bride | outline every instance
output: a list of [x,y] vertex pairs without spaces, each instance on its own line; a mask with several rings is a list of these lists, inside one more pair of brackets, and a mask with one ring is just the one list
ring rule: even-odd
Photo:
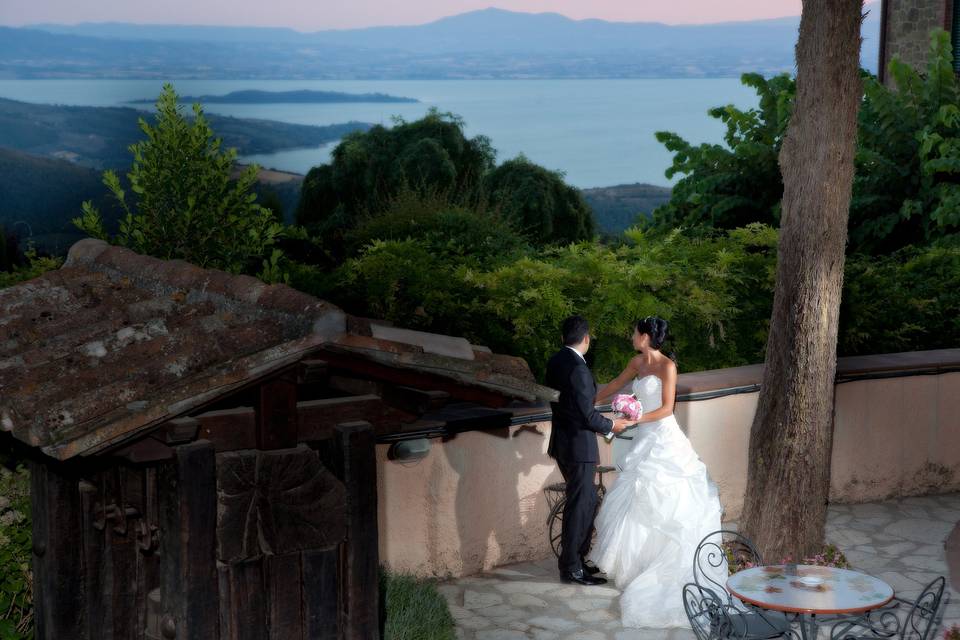
[[[656,317],[648,317],[636,323],[632,339],[637,354],[618,377],[605,386],[595,400],[600,405],[632,381],[632,392],[642,404],[643,414],[637,426],[623,434],[633,437],[629,449],[618,462],[618,476],[603,501],[595,522],[596,538],[588,559],[611,578],[622,591],[621,603],[622,623],[628,627],[680,627],[688,625],[682,602],[682,586],[693,581],[694,552],[699,541],[708,534],[721,528],[721,508],[716,487],[673,415],[678,370],[672,359],[660,351],[667,334],[668,322]],[[726,566],[715,569],[721,574],[713,577],[722,585],[726,578]]]

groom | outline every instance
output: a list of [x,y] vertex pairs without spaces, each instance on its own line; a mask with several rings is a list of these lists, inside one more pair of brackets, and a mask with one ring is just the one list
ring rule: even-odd
[[552,403],[552,427],[548,450],[548,454],[556,460],[566,484],[566,501],[563,514],[559,568],[562,580],[590,586],[604,584],[606,580],[595,576],[599,569],[584,565],[584,557],[589,551],[598,499],[594,482],[594,477],[599,460],[597,434],[621,433],[630,423],[626,420],[609,420],[594,408],[597,386],[584,358],[590,346],[589,324],[582,316],[571,316],[562,323],[563,347],[547,363],[546,382],[548,386],[560,392],[558,401]]

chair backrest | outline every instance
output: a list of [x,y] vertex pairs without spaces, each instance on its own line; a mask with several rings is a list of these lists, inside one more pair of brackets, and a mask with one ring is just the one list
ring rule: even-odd
[[945,589],[945,578],[940,576],[928,584],[911,606],[901,628],[900,640],[928,640],[932,630],[941,605],[943,593]]
[[697,585],[708,588],[718,593],[727,594],[725,584],[718,581],[717,577],[718,573],[726,577],[726,568],[731,560],[736,564],[743,564],[750,563],[758,566],[763,564],[761,557],[754,547],[750,540],[735,531],[722,529],[713,532],[704,537],[698,545],[694,555],[694,580]]
[[689,622],[698,640],[714,640],[727,639],[734,636],[735,628],[731,620],[727,605],[716,594],[713,590],[693,583],[686,583],[682,590],[684,608]]

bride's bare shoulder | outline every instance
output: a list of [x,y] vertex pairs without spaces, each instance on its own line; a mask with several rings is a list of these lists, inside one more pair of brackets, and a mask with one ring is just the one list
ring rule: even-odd
[[677,375],[678,371],[676,364],[672,359],[668,357],[664,357],[663,362],[661,363],[659,368],[662,374],[669,375],[674,377]]

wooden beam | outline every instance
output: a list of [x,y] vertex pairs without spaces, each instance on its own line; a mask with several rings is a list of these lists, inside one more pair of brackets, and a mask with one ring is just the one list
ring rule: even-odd
[[346,397],[315,400],[298,403],[297,407],[299,427],[299,441],[306,442],[321,440],[332,437],[337,424],[359,421],[370,422],[378,431],[398,428],[401,423],[414,419],[413,415],[393,409],[385,404],[378,395],[362,395]]
[[354,422],[337,425],[335,441],[338,453],[338,471],[347,491],[347,538],[341,554],[343,578],[341,629],[344,640],[378,640],[380,636],[379,627],[379,569],[377,509],[377,475],[375,451],[375,434],[370,423]]
[[423,390],[406,386],[384,385],[383,394],[384,401],[393,406],[418,416],[433,410],[443,407],[450,398],[450,394],[446,391],[434,390]]
[[80,478],[67,467],[58,463],[30,461],[31,483],[35,634],[36,640],[55,640],[85,636],[85,610],[83,554],[77,549],[77,533],[82,530],[82,505],[79,484]]
[[286,376],[265,383],[259,387],[259,404],[257,414],[257,448],[263,450],[280,449],[294,447],[297,443],[297,385],[295,376]]
[[466,385],[444,377],[409,369],[400,369],[364,359],[355,355],[344,354],[331,351],[323,351],[323,358],[327,361],[332,373],[336,371],[350,372],[371,379],[405,386],[449,392],[450,397],[493,407],[504,407],[511,399],[494,391]]
[[339,375],[331,375],[328,379],[328,385],[331,389],[342,392],[346,395],[381,395],[381,385],[373,380],[359,378]]
[[167,634],[172,628],[177,639],[219,637],[219,603],[218,580],[215,557],[217,502],[216,469],[214,446],[209,441],[200,440],[176,448],[174,461],[161,465],[158,471],[158,478],[162,566],[160,572],[161,603],[162,613],[161,628]]
[[171,460],[173,457],[173,449],[169,446],[153,437],[148,436],[134,442],[116,451],[113,455],[117,457],[123,458],[132,463],[137,464],[143,464]]
[[319,359],[305,359],[300,361],[300,366],[297,375],[297,380],[298,384],[314,384],[327,382],[328,376],[328,369],[326,361]]
[[210,412],[195,416],[200,424],[199,437],[210,441],[214,446],[217,452],[256,448],[256,412],[251,407],[238,407],[230,409]]
[[198,437],[199,423],[195,418],[189,417],[182,417],[168,421],[160,430],[164,442],[168,444],[180,444],[192,441]]

